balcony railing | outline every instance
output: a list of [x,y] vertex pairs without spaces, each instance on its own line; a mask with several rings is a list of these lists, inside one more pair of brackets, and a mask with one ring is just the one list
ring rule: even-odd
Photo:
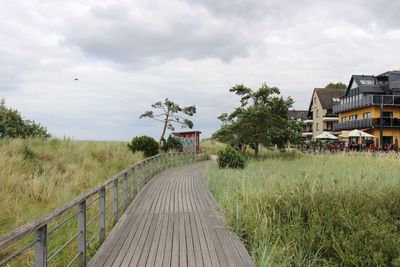
[[368,119],[358,120],[344,122],[342,123],[334,123],[333,126],[334,131],[346,130],[350,130],[364,128],[374,128],[382,126],[388,128],[393,128],[400,127],[400,119],[396,118],[376,118],[370,119],[372,118]]
[[385,106],[400,106],[400,95],[366,95],[361,98],[351,97],[344,97],[340,99],[340,103],[333,106],[333,113],[337,114],[338,113],[355,109],[374,105],[378,105],[382,104]]

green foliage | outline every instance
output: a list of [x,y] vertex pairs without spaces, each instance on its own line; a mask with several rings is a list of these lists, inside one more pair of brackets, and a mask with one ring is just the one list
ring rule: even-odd
[[347,85],[343,83],[340,82],[336,83],[331,83],[333,82],[329,83],[329,84],[325,86],[325,88],[338,89],[347,89]]
[[220,130],[213,134],[213,137],[219,141],[228,143],[234,146],[250,145],[255,151],[255,155],[258,155],[258,149],[260,144],[267,146],[276,144],[280,147],[284,147],[286,143],[292,139],[298,139],[295,135],[299,131],[290,130],[293,125],[289,121],[287,117],[288,109],[292,106],[293,102],[292,98],[283,99],[277,87],[270,87],[264,83],[256,92],[242,85],[236,85],[229,90],[241,97],[239,106],[231,114],[223,113],[219,118],[223,124]]
[[35,122],[30,120],[23,119],[19,112],[10,108],[6,107],[4,99],[2,99],[0,103],[0,138],[6,138],[4,137],[15,138],[22,138],[35,137],[42,138],[46,139],[50,137],[50,134],[48,133],[46,128]]
[[386,158],[338,155],[334,156],[313,156],[303,155],[287,161],[287,156],[278,157],[275,152],[270,152],[271,159],[260,161],[251,161],[246,169],[240,172],[212,167],[207,170],[206,175],[209,180],[209,186],[226,215],[227,223],[244,241],[258,266],[398,266],[400,255],[400,184],[397,178],[395,165],[399,158]]
[[159,149],[158,144],[154,138],[147,136],[137,136],[139,137],[134,137],[130,143],[128,145],[129,149],[133,152],[142,151],[145,157],[149,157],[153,156],[157,154]]
[[165,142],[163,142],[162,150],[165,152],[172,151],[170,150],[179,151],[183,151],[183,146],[181,142],[178,138],[173,137],[171,134]]
[[32,149],[33,148],[30,148],[28,144],[25,143],[21,148],[20,150],[20,154],[21,154],[24,160],[32,160],[36,158],[36,154],[35,153]]
[[185,116],[193,116],[196,112],[196,108],[194,105],[185,107],[182,107],[174,102],[166,98],[163,102],[159,101],[150,106],[154,109],[160,112],[156,113],[152,110],[144,112],[139,118],[149,118],[163,123],[162,133],[159,142],[160,146],[163,139],[167,129],[174,131],[175,129],[174,124],[179,124],[183,127],[188,127],[192,130],[194,123]]
[[226,168],[243,169],[245,166],[245,160],[242,154],[233,148],[229,146],[223,150],[218,152],[218,166],[221,168]]

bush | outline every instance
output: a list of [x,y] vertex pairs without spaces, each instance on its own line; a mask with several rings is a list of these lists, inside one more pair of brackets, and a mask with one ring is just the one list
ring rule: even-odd
[[149,157],[153,156],[157,154],[159,149],[157,141],[153,138],[148,136],[140,136],[132,139],[131,143],[128,144],[129,149],[133,152],[135,152],[139,151],[143,152],[145,157]]
[[218,166],[221,168],[230,168],[243,169],[245,166],[245,160],[242,154],[233,148],[229,146],[224,149],[226,150],[220,151],[218,153]]
[[167,140],[163,143],[162,150],[165,152],[167,152],[171,150],[179,151],[183,151],[183,146],[180,140],[179,139],[174,137],[170,135]]
[[47,139],[52,136],[48,132],[46,128],[35,122],[30,120],[24,119],[18,111],[7,107],[6,108],[4,99],[0,99],[0,138],[24,138],[35,137],[40,138]]

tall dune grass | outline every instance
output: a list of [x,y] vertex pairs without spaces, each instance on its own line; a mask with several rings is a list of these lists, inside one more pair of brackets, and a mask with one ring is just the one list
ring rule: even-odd
[[48,141],[37,139],[24,140],[16,139],[2,139],[0,145],[0,236],[10,230],[44,214],[55,208],[59,207],[116,173],[142,158],[142,154],[133,154],[128,149],[126,143],[120,142],[89,142],[52,139]]
[[207,151],[209,155],[217,155],[218,152],[225,149],[226,145],[227,144],[222,143],[212,139],[208,139],[207,140],[203,140],[200,144],[201,150]]
[[329,156],[297,156],[291,157],[274,157],[260,161],[251,161],[243,171],[218,169],[215,165],[210,167],[205,171],[209,186],[226,215],[228,225],[244,240],[251,254],[258,266],[400,266],[400,173],[399,175],[400,159],[396,157],[350,156],[343,155]]

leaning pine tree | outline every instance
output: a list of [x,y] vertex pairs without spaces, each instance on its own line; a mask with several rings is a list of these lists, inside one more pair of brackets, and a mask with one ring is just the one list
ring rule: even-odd
[[229,90],[240,97],[240,105],[231,114],[225,113],[218,117],[223,124],[220,130],[214,133],[213,137],[223,142],[229,143],[234,146],[249,145],[254,148],[256,157],[259,152],[259,144],[266,146],[275,144],[282,148],[292,137],[289,133],[289,123],[287,115],[288,109],[293,105],[293,100],[289,97],[285,100],[280,94],[278,87],[270,87],[263,83],[260,88],[255,91],[243,85],[236,85]]
[[183,126],[181,127],[186,127],[193,128],[193,122],[186,117],[193,116],[196,112],[196,108],[194,105],[185,107],[181,107],[181,106],[166,98],[163,102],[159,101],[155,103],[151,106],[155,111],[147,111],[140,116],[140,118],[150,118],[160,122],[163,124],[162,132],[159,141],[161,147],[167,129],[174,131],[175,129],[173,124],[179,124]]

